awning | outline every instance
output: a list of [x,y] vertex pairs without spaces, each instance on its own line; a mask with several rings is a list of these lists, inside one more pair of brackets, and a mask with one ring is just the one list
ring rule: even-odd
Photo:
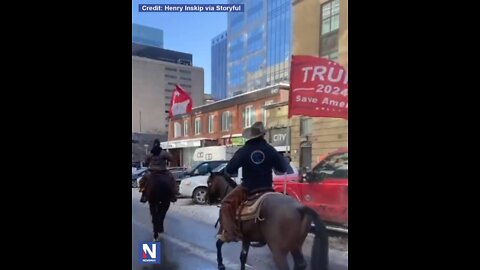
[[179,140],[163,142],[161,142],[161,147],[165,149],[183,148],[194,147],[200,147],[201,145],[202,140],[205,140],[205,138],[194,138],[196,139]]
[[[243,135],[241,134],[232,134],[232,138],[235,137],[240,137]],[[231,136],[229,135],[226,135],[222,136],[222,138],[228,138]]]
[[275,146],[274,148],[279,152],[286,152],[290,150],[290,147],[288,146]]

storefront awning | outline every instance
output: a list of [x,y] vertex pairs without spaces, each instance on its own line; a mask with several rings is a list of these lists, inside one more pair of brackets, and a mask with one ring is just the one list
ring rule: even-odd
[[[231,135],[233,139],[233,137],[240,137],[243,135],[241,134],[233,134]],[[222,138],[228,138],[231,136],[229,135],[226,135],[222,136]]]
[[194,138],[196,139],[181,140],[169,141],[165,142],[161,142],[161,147],[165,149],[183,148],[196,147],[200,147],[201,145],[202,140],[204,140],[207,138]]
[[279,152],[287,152],[291,149],[290,148],[289,146],[275,146],[277,147],[273,147]]

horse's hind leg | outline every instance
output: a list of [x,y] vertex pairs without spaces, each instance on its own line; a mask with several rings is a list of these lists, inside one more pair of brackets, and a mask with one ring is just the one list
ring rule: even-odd
[[307,267],[307,262],[306,262],[302,253],[301,248],[300,249],[296,249],[291,252],[294,262],[294,270],[305,270]]
[[241,266],[241,270],[245,270],[245,267],[249,250],[250,244],[250,242],[248,241],[243,241],[242,244],[242,250],[240,256]]
[[278,270],[289,270],[289,267],[287,259],[287,252],[285,252],[278,250],[272,250],[272,253],[275,264],[276,265]]

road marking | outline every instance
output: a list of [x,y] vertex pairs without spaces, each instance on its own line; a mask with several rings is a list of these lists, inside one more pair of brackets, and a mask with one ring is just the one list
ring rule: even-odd
[[[161,234],[161,238],[162,238],[183,248],[189,252],[197,256],[214,263],[217,264],[216,252],[209,252],[202,248],[192,245],[192,244],[165,234]],[[227,269],[240,269],[240,264],[232,262],[228,260],[223,255],[223,263]],[[132,223],[143,228],[147,230],[151,230],[150,226],[148,226],[133,219],[132,218]],[[252,266],[246,265],[252,268]]]

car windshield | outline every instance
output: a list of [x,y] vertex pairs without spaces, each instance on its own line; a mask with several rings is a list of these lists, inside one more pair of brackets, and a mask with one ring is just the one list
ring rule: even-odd
[[225,168],[227,164],[228,163],[223,163],[217,167],[216,168],[211,171],[213,172],[219,172]]
[[187,173],[193,173],[193,172],[196,168],[196,167],[202,163],[201,161],[198,161],[194,162],[189,166],[187,171],[189,172]]

